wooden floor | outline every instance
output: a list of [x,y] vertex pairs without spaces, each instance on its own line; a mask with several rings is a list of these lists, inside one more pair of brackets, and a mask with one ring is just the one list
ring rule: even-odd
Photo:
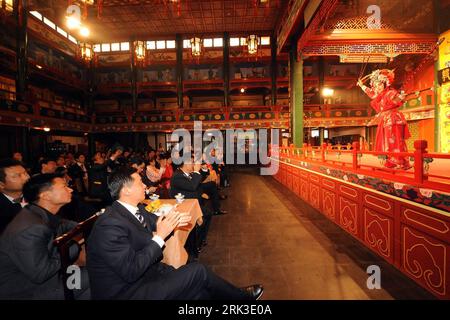
[[[205,263],[215,272],[236,285],[241,286],[261,282],[265,288],[263,299],[432,299],[432,295],[427,292],[358,242],[296,196],[270,177],[259,176],[258,170],[253,169],[235,168],[231,175],[231,187],[221,191],[229,197],[222,202],[222,208],[229,211],[227,215],[213,217],[207,245],[200,255],[200,262]],[[371,265],[378,265],[381,269],[381,290],[368,290],[366,268]]]

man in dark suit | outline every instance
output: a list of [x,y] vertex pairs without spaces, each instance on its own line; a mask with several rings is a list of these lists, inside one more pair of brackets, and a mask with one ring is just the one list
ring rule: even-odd
[[181,193],[187,198],[193,198],[198,199],[201,206],[203,207],[204,203],[202,196],[203,192],[211,197],[214,215],[226,214],[227,212],[220,209],[220,201],[219,203],[220,196],[217,190],[217,188],[214,182],[202,183],[209,174],[209,170],[207,169],[206,165],[197,163],[194,164],[194,160],[192,157],[190,161],[185,161],[174,173],[171,180],[171,188],[169,192],[169,197],[174,197],[177,193]]
[[98,218],[88,239],[87,252],[87,262],[93,299],[154,299],[158,300],[169,299],[173,300],[186,299],[258,299],[262,293],[262,286],[255,285],[240,289],[220,278],[204,266],[197,263],[188,264],[177,269],[160,262],[166,239],[170,236],[175,228],[187,224],[190,218],[188,214],[183,214],[173,211],[159,218],[145,211],[142,206],[137,207],[145,198],[145,187],[139,175],[133,168],[123,167],[109,177],[108,185],[112,197],[118,199]]
[[98,198],[102,200],[101,205],[103,207],[112,203],[112,200],[109,193],[107,189],[107,180],[108,172],[107,165],[105,161],[100,152],[96,152],[93,158],[93,164],[89,167],[88,174],[88,186],[89,196],[94,198]]
[[[214,182],[202,183],[208,175],[209,171],[206,166],[198,163],[194,163],[194,159],[192,156],[190,160],[183,162],[173,175],[171,181],[171,188],[169,191],[169,196],[174,198],[176,194],[180,193],[184,195],[186,199],[194,198],[198,200],[203,212],[204,220],[204,224],[198,228],[199,240],[196,240],[193,234],[190,234],[187,244],[187,248],[191,256],[195,258],[201,250],[207,243],[207,235],[211,221],[212,215],[220,215],[228,213],[220,209],[218,193]],[[212,199],[213,213],[208,209],[202,196],[203,193],[207,193]]]
[[0,160],[0,234],[21,209],[26,204],[23,200],[22,193],[23,186],[29,178],[28,174],[22,163],[17,160],[11,159]]
[[[29,204],[20,211],[7,227],[0,238],[0,299],[64,299],[64,291],[59,272],[61,268],[60,257],[53,243],[55,238],[67,232],[76,226],[75,222],[62,219],[56,215],[63,205],[70,202],[72,189],[68,188],[64,179],[56,174],[40,174],[32,177],[24,186],[23,190],[24,196]],[[77,298],[88,289],[88,278],[85,270],[80,270],[81,289],[74,292]],[[78,245],[69,250],[74,261],[78,255]]]

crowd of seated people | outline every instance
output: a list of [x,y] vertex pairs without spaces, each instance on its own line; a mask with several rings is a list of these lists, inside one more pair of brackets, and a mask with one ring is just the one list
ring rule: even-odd
[[[0,160],[0,204],[2,208],[0,215],[0,299],[64,299],[64,287],[59,274],[61,266],[60,258],[53,242],[57,238],[102,208],[107,208],[95,223],[91,234],[87,240],[87,269],[82,264],[82,289],[75,293],[75,298],[112,299],[258,299],[262,293],[262,286],[254,285],[244,288],[238,288],[220,278],[203,265],[196,262],[202,247],[206,245],[209,227],[214,216],[226,214],[221,208],[220,200],[227,198],[219,193],[220,188],[229,186],[225,163],[206,157],[201,162],[193,156],[181,161],[172,161],[171,153],[160,151],[138,152],[126,151],[122,146],[116,146],[108,153],[96,152],[89,162],[83,154],[63,154],[56,157],[41,157],[32,171],[24,164],[20,153],[14,153],[14,158]],[[175,211],[161,219],[152,214],[140,215],[142,200],[155,192],[162,198],[172,198],[180,192],[188,199],[198,199],[203,215],[203,224],[197,226],[190,232],[186,248],[189,254],[188,264],[176,269],[161,262],[161,255],[166,240],[172,235],[175,228],[183,225],[183,214]],[[80,252],[79,246],[74,246],[70,259],[76,262]]]

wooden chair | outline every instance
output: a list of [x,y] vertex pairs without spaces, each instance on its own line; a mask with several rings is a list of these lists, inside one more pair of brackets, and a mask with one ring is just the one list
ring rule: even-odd
[[61,263],[60,275],[61,275],[63,283],[65,300],[74,300],[74,292],[70,289],[66,285],[69,274],[66,273],[68,267],[74,263],[70,256],[70,248],[75,245],[81,247],[85,242],[88,237],[93,226],[99,215],[100,215],[105,211],[103,210],[98,212],[89,218],[81,222],[74,228],[70,231],[60,236],[53,241],[53,243],[57,248],[60,255]]

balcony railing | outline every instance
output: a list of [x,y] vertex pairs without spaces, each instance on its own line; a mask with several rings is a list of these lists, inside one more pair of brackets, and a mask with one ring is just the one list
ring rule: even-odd
[[[280,147],[279,150],[280,159],[292,162],[305,162],[348,171],[353,173],[392,181],[407,184],[421,188],[436,190],[450,193],[450,187],[450,154],[436,153],[427,153],[427,141],[421,140],[414,141],[414,152],[406,152],[396,153],[369,151],[364,148],[360,148],[360,144],[356,141],[350,146],[333,146],[325,144],[321,146],[317,147],[306,144],[299,148],[293,146],[287,147]],[[406,157],[412,164],[412,168],[408,170],[392,169],[383,166],[384,162],[390,157]],[[276,150],[272,149],[272,153]]]

